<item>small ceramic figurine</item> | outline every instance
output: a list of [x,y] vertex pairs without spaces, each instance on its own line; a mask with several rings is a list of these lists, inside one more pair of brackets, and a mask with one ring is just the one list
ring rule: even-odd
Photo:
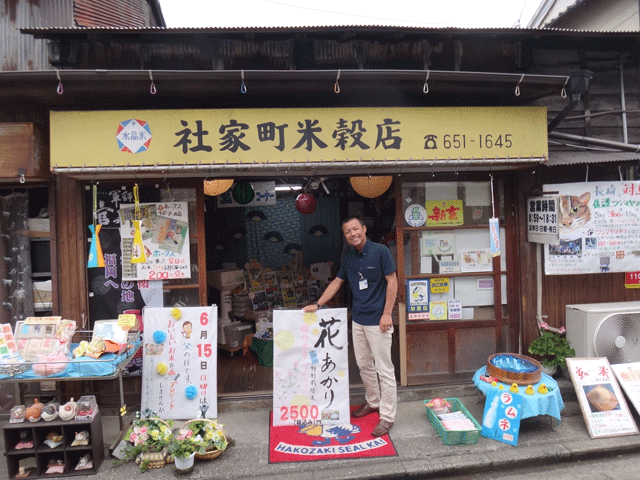
[[24,405],[18,405],[13,407],[12,406],[10,417],[10,423],[19,423],[24,422],[25,418],[25,409]]
[[53,458],[48,462],[47,467],[46,474],[60,473],[64,473],[64,464],[63,460],[59,459],[55,459]]
[[77,432],[75,433],[75,437],[72,443],[71,442],[71,446],[84,446],[88,445],[89,441],[89,435],[88,431],[84,430],[83,431]]
[[55,448],[63,443],[63,438],[61,434],[56,431],[52,431],[47,434],[46,439],[44,442],[46,444],[51,448]]
[[36,422],[40,420],[41,416],[42,410],[44,406],[36,397],[34,403],[30,406],[26,408],[25,413],[25,418],[32,422]]
[[532,385],[528,385],[525,390],[525,393],[529,395],[533,395],[535,392]]
[[547,394],[548,392],[548,390],[545,384],[543,383],[539,385],[538,392],[538,393],[543,394]]
[[515,383],[513,383],[510,388],[510,391],[513,393],[518,393],[519,391],[518,385]]
[[75,417],[77,409],[77,405],[72,396],[70,401],[65,404],[60,408],[59,413],[60,418],[65,421],[73,420]]
[[93,466],[92,460],[90,455],[86,454],[79,459],[78,463],[75,468],[75,470],[84,470],[91,469]]
[[29,430],[21,430],[19,436],[19,441],[15,447],[16,450],[33,448],[33,440],[31,437]]
[[46,421],[51,421],[57,419],[59,415],[59,411],[60,405],[58,402],[50,402],[44,406],[41,413],[41,417]]

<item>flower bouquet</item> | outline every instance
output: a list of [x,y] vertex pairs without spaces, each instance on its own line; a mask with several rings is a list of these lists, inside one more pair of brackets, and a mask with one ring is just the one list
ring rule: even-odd
[[217,458],[228,447],[228,442],[222,425],[213,420],[205,419],[194,419],[186,422],[182,427],[181,432],[185,430],[193,432],[194,440],[199,443],[200,448],[196,450],[195,458],[202,460],[211,460]]
[[145,412],[144,416],[137,412],[131,426],[124,435],[124,439],[128,444],[124,451],[123,457],[123,461],[130,461],[135,460],[140,466],[140,470],[143,472],[149,468],[160,467],[165,464],[168,453],[167,447],[170,445],[173,438],[172,431],[173,426],[172,421],[167,422],[155,416],[154,412]]

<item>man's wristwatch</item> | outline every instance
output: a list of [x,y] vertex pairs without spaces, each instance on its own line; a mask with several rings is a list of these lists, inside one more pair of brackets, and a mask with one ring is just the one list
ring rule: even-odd
[[321,307],[318,302],[317,300],[315,303],[314,301],[314,303],[317,308],[318,309],[322,308]]

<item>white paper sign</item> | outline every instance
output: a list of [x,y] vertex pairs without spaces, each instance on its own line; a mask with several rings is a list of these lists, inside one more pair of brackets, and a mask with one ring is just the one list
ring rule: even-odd
[[201,307],[161,308],[147,308],[143,310],[144,340],[141,410],[148,408],[157,413],[161,419],[192,419],[201,417],[201,408],[207,405],[206,418],[217,418],[217,306]]
[[300,310],[274,310],[273,315],[274,330],[273,391],[273,426],[294,425],[303,426],[315,424],[344,424],[350,422],[347,311],[344,307],[337,309],[321,309],[316,312],[305,313]]
[[612,368],[620,384],[638,413],[640,413],[640,362],[636,362],[632,363],[628,363],[612,365]]
[[605,437],[637,434],[638,430],[607,358],[601,357],[599,358],[566,358],[567,366],[581,407],[582,413],[588,428],[591,438]]
[[146,261],[142,263],[131,263],[133,242],[135,233],[134,221],[135,217],[135,204],[121,204],[119,212],[120,216],[120,225],[122,260],[122,280],[158,280],[191,278],[191,269],[189,239],[188,206],[187,202],[139,203],[141,217],[140,226],[140,232],[145,251]]

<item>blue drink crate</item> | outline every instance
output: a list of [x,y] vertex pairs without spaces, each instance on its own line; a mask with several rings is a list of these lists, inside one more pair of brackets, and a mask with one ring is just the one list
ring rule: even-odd
[[[474,444],[478,441],[482,427],[480,425],[459,400],[458,398],[446,398],[445,400],[451,405],[450,412],[454,412],[459,411],[463,412],[466,417],[469,418],[476,428],[472,430],[458,431],[450,431],[445,429],[436,414],[428,407],[426,407],[426,413],[429,420],[432,425],[436,430],[444,445],[470,444]],[[429,400],[425,400],[425,404],[429,402]]]

